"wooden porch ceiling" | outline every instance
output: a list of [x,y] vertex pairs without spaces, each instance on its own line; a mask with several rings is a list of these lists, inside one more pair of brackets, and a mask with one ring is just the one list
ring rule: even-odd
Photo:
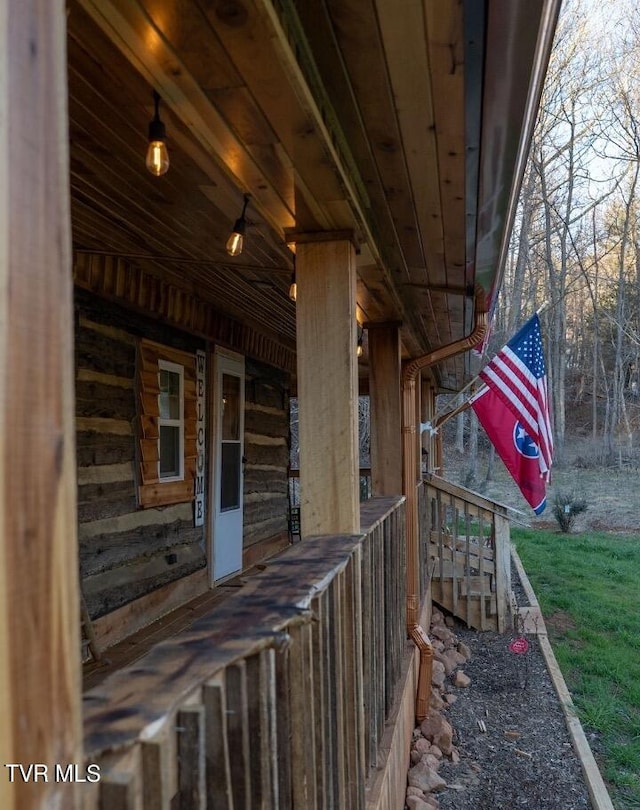
[[[477,282],[488,290],[497,282],[527,144],[560,0],[152,0],[71,0],[69,7],[69,99],[73,237],[77,251],[114,253],[198,294],[291,348],[295,347],[295,308],[286,295],[293,266],[285,231],[354,229],[361,243],[358,288],[359,317],[363,321],[402,320],[403,354],[412,357],[461,337],[470,329],[473,301],[464,293]],[[161,115],[168,131],[171,167],[166,177],[154,178],[144,169],[147,127],[152,115],[152,87],[162,95]],[[245,192],[251,195],[244,253],[231,260],[223,248]],[[463,383],[464,361],[457,357],[439,369],[440,385],[455,389]]]

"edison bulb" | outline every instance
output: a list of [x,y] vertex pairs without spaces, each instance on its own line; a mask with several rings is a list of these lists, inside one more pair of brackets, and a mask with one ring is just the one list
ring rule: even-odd
[[169,170],[169,158],[166,143],[162,140],[151,140],[149,144],[146,157],[146,165],[149,172],[155,176],[162,176]]
[[243,246],[243,236],[241,232],[233,231],[229,237],[226,244],[226,249],[229,255],[233,256],[237,256],[242,252]]

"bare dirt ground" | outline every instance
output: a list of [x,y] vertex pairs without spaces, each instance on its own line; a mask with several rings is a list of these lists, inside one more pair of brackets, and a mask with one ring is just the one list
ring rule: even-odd
[[[449,687],[457,698],[446,714],[454,729],[454,742],[460,754],[460,764],[445,763],[439,772],[449,786],[437,795],[440,810],[496,810],[500,808],[526,808],[530,810],[580,810],[591,807],[578,758],[574,751],[561,708],[535,635],[528,636],[529,650],[522,656],[509,651],[509,644],[518,634],[476,633],[457,623],[453,631],[472,650],[472,658],[463,668],[472,681],[468,689]],[[510,513],[516,522],[535,527],[557,529],[552,509],[555,494],[572,492],[588,501],[588,510],[576,519],[575,531],[640,532],[640,471],[635,465],[597,469],[581,467],[580,455],[573,453],[578,465],[568,463],[555,469],[548,493],[548,508],[539,518],[533,514],[497,458],[495,466],[495,481],[483,482],[487,464],[479,463],[479,474],[471,488],[517,511]],[[468,462],[449,451],[445,478],[468,485]],[[528,603],[514,571],[516,597],[520,607]]]
[[[499,459],[495,463],[495,473],[492,481],[485,482],[486,460],[480,461],[478,478],[469,486],[490,499],[512,508],[510,516],[515,522],[535,527],[555,529],[557,525],[552,513],[553,503],[556,493],[574,493],[588,501],[588,510],[576,518],[575,531],[588,530],[619,532],[640,532],[640,466],[626,464],[621,467],[614,465],[601,468],[583,467],[571,462],[553,468],[551,482],[547,490],[547,508],[542,515],[536,516],[525,501]],[[464,484],[468,473],[468,464],[464,458],[449,452],[443,476],[456,483]],[[578,455],[577,464],[581,463]]]

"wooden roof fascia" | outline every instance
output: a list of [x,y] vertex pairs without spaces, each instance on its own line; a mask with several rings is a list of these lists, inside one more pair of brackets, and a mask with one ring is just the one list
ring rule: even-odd
[[[440,283],[445,282],[443,217],[437,139],[435,128],[430,57],[426,42],[427,33],[424,3],[405,4],[401,15],[394,0],[376,0],[376,11],[382,41],[386,56],[390,86],[394,95],[398,130],[409,161],[406,167],[417,216],[416,222],[423,256],[425,281]],[[411,48],[407,40],[408,30],[418,43],[424,39],[424,47]],[[420,168],[419,163],[429,166],[431,182],[427,182],[425,174]],[[410,62],[398,57],[409,49],[415,57]],[[412,15],[410,26],[407,15]],[[417,281],[408,273],[409,280]]]
[[[464,0],[465,101],[465,161],[466,167],[465,188],[466,228],[465,257],[465,283],[472,286],[475,282],[475,246],[476,242],[479,186],[479,173],[482,119],[482,92],[484,81],[484,72],[486,21],[486,9],[485,4],[470,0]],[[464,323],[467,331],[471,330],[473,317],[472,308],[465,305]]]
[[[487,22],[487,36],[486,79],[483,101],[482,143],[493,145],[481,156],[479,182],[478,236],[476,243],[475,270],[476,280],[488,295],[500,287],[505,268],[511,230],[515,217],[521,183],[523,177],[562,0],[540,0],[536,3],[514,4],[507,0],[490,0]],[[500,124],[507,117],[518,120],[520,137],[515,147],[505,144],[500,166],[496,167],[493,157],[496,143],[501,143]],[[503,212],[500,243],[496,244],[492,238],[495,228],[497,200],[486,190],[502,186],[508,188],[508,195],[502,202]],[[492,30],[510,44],[512,50],[506,55],[510,60],[510,70],[505,69],[504,54],[491,45]],[[522,34],[531,30],[532,25],[537,29],[538,35],[530,53],[522,53],[522,42],[530,42],[530,36]],[[522,77],[526,77],[527,92],[522,94]],[[501,185],[496,179],[496,172],[504,178]],[[511,35],[505,39],[504,29],[511,30]],[[508,75],[510,83],[503,81]]]

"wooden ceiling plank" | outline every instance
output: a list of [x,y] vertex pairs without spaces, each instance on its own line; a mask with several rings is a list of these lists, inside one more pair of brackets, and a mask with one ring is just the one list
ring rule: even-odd
[[141,0],[141,4],[151,19],[180,56],[189,72],[197,82],[207,93],[241,87],[242,80],[218,39],[213,36],[205,15],[199,5],[191,0]]
[[[285,10],[281,18],[279,10],[268,0],[251,0],[273,37],[273,44],[278,59],[285,70],[288,82],[293,88],[312,125],[302,140],[300,154],[304,154],[304,147],[318,145],[318,165],[331,166],[337,175],[340,192],[325,199],[348,199],[353,213],[350,222],[335,223],[335,228],[354,227],[362,233],[361,241],[366,241],[377,258],[379,258],[379,246],[367,214],[368,196],[348,144],[308,49],[308,42],[305,38],[306,33],[300,30],[299,20],[292,2],[285,2],[281,4]],[[306,75],[301,66],[301,61],[306,60],[306,68],[312,75]],[[299,167],[299,152],[295,152],[295,164]],[[302,166],[308,165],[303,158]]]
[[[427,270],[425,279],[442,284],[445,279],[445,256],[441,186],[431,85],[431,67],[425,43],[425,26],[424,11],[420,3],[404,1],[400,11],[396,0],[376,0],[376,7],[397,109],[402,141],[404,148]],[[411,59],[406,58],[407,53],[411,53]]]
[[180,117],[199,140],[216,155],[233,180],[240,188],[251,189],[257,206],[274,227],[280,231],[295,224],[293,213],[287,206],[286,196],[270,184],[243,144],[239,141],[170,45],[141,5],[139,0],[77,0],[104,32],[125,55],[133,65],[162,96],[168,106]]
[[[408,267],[409,262],[424,266],[424,255],[420,244],[400,135],[397,124],[392,91],[389,82],[373,2],[366,3],[347,0],[329,0],[327,6],[346,73],[336,70],[328,79],[332,96],[341,89],[342,82],[348,85],[359,115],[359,125],[365,137],[367,151],[358,153],[363,178],[375,210],[376,232],[392,290],[398,300],[395,317],[405,322],[403,341],[418,353],[427,345],[428,338],[418,319],[413,323],[411,314],[413,306],[402,285],[409,278]],[[321,44],[315,44],[317,50]]]
[[[395,232],[394,237],[402,248],[404,265],[424,263],[424,259],[418,238],[411,198],[407,191],[409,184],[393,102],[392,90],[389,84],[373,5],[345,0],[329,0],[328,6],[339,43],[341,52],[357,102],[363,126],[366,131],[377,174],[376,178],[368,178],[371,185],[377,181],[381,192],[382,204],[387,208]],[[376,189],[372,187],[370,194],[376,194]]]
[[[68,46],[69,74],[72,94],[77,85],[76,74],[80,72],[80,76],[94,91],[96,96],[89,106],[104,116],[104,123],[121,134],[120,149],[133,153],[130,136],[124,137],[125,132],[134,131],[139,138],[141,155],[146,148],[147,128],[153,111],[150,89],[147,81],[133,70],[128,61],[102,33],[81,8],[72,3],[69,19],[69,42]],[[222,214],[221,219],[232,223],[237,216],[240,197],[236,186],[217,160],[212,159],[210,150],[192,136],[190,132],[180,120],[163,108],[161,112],[167,126],[169,151],[173,165],[180,152],[184,152],[206,177],[205,185],[215,188],[216,194],[207,194],[208,198]],[[150,177],[144,179],[147,186],[158,181]],[[117,99],[117,103],[107,106],[110,98]],[[180,169],[183,176],[186,167],[183,161]],[[90,53],[85,49],[88,42],[92,43]],[[172,181],[171,173],[165,180]]]
[[[144,8],[184,63],[187,69],[222,116],[238,140],[245,145],[248,152],[273,186],[278,189],[290,210],[294,210],[293,172],[289,160],[280,161],[280,152],[274,148],[278,141],[277,136],[236,69],[209,22],[208,15],[190,0],[177,0],[169,5],[163,0],[142,0]],[[216,6],[215,12],[209,8],[210,17],[219,17],[221,6]],[[256,65],[254,69],[263,70],[263,65]],[[267,64],[275,63],[271,55]],[[243,31],[245,45],[247,39]]]
[[443,213],[447,278],[449,284],[463,284],[466,271],[466,215],[465,207],[466,195],[465,180],[466,154],[465,150],[464,37],[463,5],[456,0],[444,0],[440,2],[428,0],[426,7],[429,60],[431,65],[433,102],[437,125],[436,129]]
[[[224,45],[249,92],[257,100],[256,105],[275,134],[275,148],[287,156],[283,162],[290,165],[295,182],[296,193],[304,196],[307,210],[317,219],[317,223],[308,223],[302,227],[334,228],[340,225],[353,226],[352,214],[344,224],[334,221],[322,207],[322,202],[344,198],[344,192],[335,168],[300,93],[292,82],[286,66],[273,50],[275,36],[265,36],[273,21],[258,4],[248,2],[243,5],[243,15],[241,25],[235,16],[230,17],[221,6],[203,5],[203,12],[213,30]],[[297,227],[302,224],[296,210]],[[219,100],[221,94],[216,94],[215,101]]]
[[[182,255],[209,256],[214,246],[214,258],[225,258],[224,244],[230,227],[229,219],[211,204],[219,205],[220,189],[216,186],[214,195],[203,197],[201,205],[194,205],[193,188],[199,188],[206,176],[184,159],[179,152],[175,152],[173,170],[167,176],[159,179],[151,177],[145,169],[141,154],[126,144],[131,141],[124,138],[118,126],[108,127],[101,126],[101,115],[105,114],[109,120],[110,111],[94,92],[92,85],[75,76],[74,70],[70,67],[71,91],[70,106],[72,149],[72,183],[99,181],[124,208],[131,207],[144,224],[144,230],[159,236],[167,243],[160,251],[170,255],[177,246]],[[251,255],[253,262],[274,261],[273,249],[267,249],[258,229],[250,225],[249,232],[253,237],[247,240],[247,255]],[[237,193],[234,203],[233,218],[238,214]],[[198,235],[203,236],[205,241],[200,240],[200,250],[191,250],[198,246]],[[96,132],[100,134],[99,139],[91,137]],[[171,128],[174,139],[177,130]],[[141,145],[146,145],[146,139],[141,139]]]

